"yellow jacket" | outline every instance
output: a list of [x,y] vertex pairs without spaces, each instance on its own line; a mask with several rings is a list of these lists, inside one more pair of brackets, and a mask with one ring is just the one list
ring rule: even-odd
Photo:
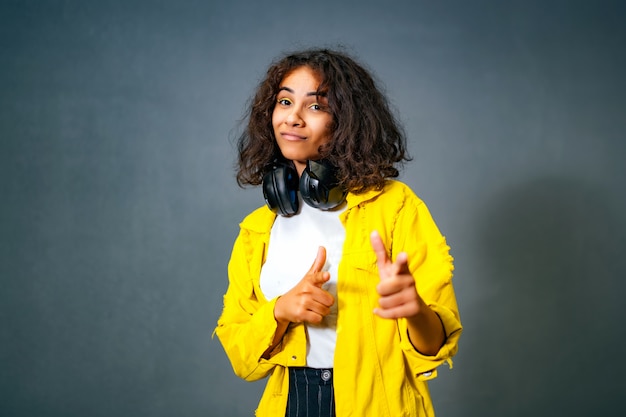
[[[433,416],[434,412],[426,381],[437,376],[436,367],[445,362],[451,363],[450,358],[456,353],[462,328],[452,282],[453,264],[445,238],[441,235],[426,206],[404,183],[389,180],[382,191],[371,191],[361,195],[347,194],[347,208],[339,217],[347,231],[342,260],[339,266],[337,290],[338,314],[336,347],[334,361],[334,385],[337,417],[400,417]],[[306,366],[306,336],[303,324],[291,324],[281,343],[267,360],[260,357],[271,344],[276,327],[273,311],[276,299],[266,301],[259,286],[260,271],[266,256],[270,233],[276,215],[263,206],[246,217],[240,225],[240,232],[235,242],[229,264],[229,286],[224,298],[224,307],[215,331],[227,354],[236,375],[250,382],[270,375],[256,413],[258,417],[285,415],[288,392],[288,366]],[[415,350],[408,339],[406,319],[383,319],[371,313],[379,301],[376,286],[379,281],[375,254],[371,248],[369,236],[373,229],[379,232],[392,260],[400,251],[408,254],[409,265],[421,297],[441,318],[447,337],[436,356],[425,356]]]

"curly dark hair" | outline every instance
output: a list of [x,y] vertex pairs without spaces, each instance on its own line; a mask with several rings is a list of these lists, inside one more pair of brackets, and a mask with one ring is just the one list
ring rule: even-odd
[[264,174],[274,160],[282,156],[276,141],[272,125],[272,116],[280,83],[291,71],[304,66],[311,68],[322,79],[318,91],[325,93],[333,120],[330,128],[332,136],[328,143],[320,148],[320,156],[327,159],[337,167],[337,179],[343,188],[354,193],[361,193],[374,188],[381,189],[388,178],[398,177],[399,173],[397,166],[411,159],[407,151],[405,133],[392,113],[386,98],[376,84],[371,74],[360,64],[346,53],[328,49],[308,49],[288,54],[272,63],[260,84],[246,111],[247,127],[237,140],[238,156],[237,182],[242,188],[246,185],[261,185]]

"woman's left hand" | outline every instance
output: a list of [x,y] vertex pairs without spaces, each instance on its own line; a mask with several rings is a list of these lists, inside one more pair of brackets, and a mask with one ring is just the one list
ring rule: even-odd
[[398,255],[396,261],[392,262],[389,258],[383,242],[378,232],[374,231],[370,237],[372,247],[376,255],[379,273],[381,279],[376,289],[380,296],[379,303],[379,308],[374,309],[374,313],[383,318],[394,319],[411,317],[417,315],[422,310],[424,303],[419,295],[415,284],[415,280],[408,267],[408,261],[407,254],[403,252]]
[[370,237],[372,247],[376,255],[380,277],[380,281],[376,289],[379,295],[379,307],[374,309],[374,313],[382,318],[391,319],[407,318],[409,339],[416,350],[425,355],[436,355],[445,341],[445,330],[439,316],[426,304],[417,291],[415,280],[408,267],[408,261],[407,254],[403,252],[398,254],[395,263],[390,260],[383,242],[378,232],[374,231]]

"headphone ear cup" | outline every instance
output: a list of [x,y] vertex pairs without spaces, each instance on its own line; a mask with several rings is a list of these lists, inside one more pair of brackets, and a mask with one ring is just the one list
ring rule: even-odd
[[335,172],[335,168],[326,160],[314,161],[309,160],[305,169],[300,178],[300,183],[299,187],[302,198],[307,204],[313,207],[324,210],[329,210],[334,208],[344,202],[347,193],[338,185]]
[[283,216],[290,216],[297,213],[299,208],[299,202],[297,193],[299,185],[298,173],[293,165],[282,163],[275,163],[269,171],[263,176],[263,193],[267,206],[274,212]]

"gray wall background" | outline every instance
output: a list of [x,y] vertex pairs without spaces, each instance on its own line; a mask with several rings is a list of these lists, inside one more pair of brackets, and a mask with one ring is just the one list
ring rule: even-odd
[[226,266],[240,219],[263,201],[258,189],[240,190],[234,180],[235,138],[246,100],[272,58],[286,50],[313,45],[344,45],[370,67],[383,84],[407,130],[414,159],[401,176],[426,202],[452,247],[456,262],[455,284],[465,330],[452,372],[443,367],[431,387],[438,416],[607,416],[623,414],[625,329],[622,302],[625,293],[626,245],[625,141],[626,121],[626,5],[620,1],[289,1],[55,1],[1,0],[0,15],[0,416],[57,416],[252,416],[264,383],[247,383],[236,378],[217,339],[211,338],[227,283]]

